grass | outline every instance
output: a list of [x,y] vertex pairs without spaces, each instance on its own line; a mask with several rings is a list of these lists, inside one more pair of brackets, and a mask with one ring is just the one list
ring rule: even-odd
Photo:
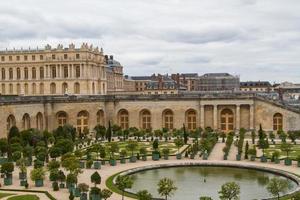
[[20,196],[16,196],[8,198],[8,200],[39,200],[39,197],[35,195],[18,195]]
[[[272,157],[272,153],[275,151],[279,151],[280,153],[280,159],[285,158],[286,158],[286,152],[281,151],[280,146],[280,144],[276,144],[274,145],[270,145],[270,147],[269,148],[265,150],[265,155],[266,153],[267,157],[271,158]],[[292,151],[289,152],[289,158],[293,159],[295,160],[299,155],[300,157],[300,145],[292,145]]]
[[11,193],[0,193],[0,199],[1,199],[8,196],[15,195]]

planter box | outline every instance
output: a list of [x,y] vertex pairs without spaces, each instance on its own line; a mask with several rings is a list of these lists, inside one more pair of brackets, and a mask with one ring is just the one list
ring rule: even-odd
[[4,178],[4,184],[5,186],[12,185],[12,178],[10,177],[6,178]]
[[27,180],[21,180],[20,182],[20,186],[25,186],[27,182]]
[[43,180],[35,180],[35,186],[37,187],[41,187],[45,184],[43,184]]
[[67,186],[69,193],[73,192],[75,187],[75,184],[68,184],[67,182]]
[[59,186],[59,188],[65,188],[65,184],[64,183],[60,183]]
[[241,154],[237,154],[236,156],[236,160],[239,161],[241,160]]
[[116,160],[110,160],[109,162],[111,166],[116,166]]
[[267,162],[267,157],[265,156],[261,156],[260,161],[264,163],[265,162]]
[[168,160],[169,158],[169,156],[168,155],[164,155],[164,160]]
[[76,197],[80,197],[81,196],[81,192],[80,192],[79,188],[75,188],[74,193],[75,198]]
[[142,158],[143,161],[147,161],[147,156],[145,155],[143,155]]
[[101,200],[100,194],[95,195],[97,194],[90,194],[90,200]]
[[95,161],[97,162],[94,162],[94,169],[101,169],[101,163],[99,161]]
[[255,161],[256,160],[256,156],[253,156],[253,154],[250,158],[251,161]]
[[87,193],[81,193],[80,198],[80,200],[88,200],[87,195]]
[[126,163],[126,159],[125,158],[121,158],[120,161],[121,164],[125,164]]
[[137,157],[135,156],[131,156],[130,158],[130,162],[133,163],[135,163],[137,161]]
[[27,173],[21,173],[20,171],[19,176],[19,178],[20,180],[28,178],[27,177]]
[[280,164],[280,159],[275,159],[274,162],[276,164]]
[[208,155],[209,154],[205,153],[203,155],[203,160],[207,160],[208,159]]
[[152,154],[152,160],[154,161],[158,161],[159,159],[159,154]]
[[4,157],[0,157],[0,165],[4,163],[8,162],[8,159]]
[[181,159],[182,157],[183,156],[179,153],[180,154],[176,154],[176,159]]
[[288,166],[292,165],[292,160],[290,159],[285,159],[284,162],[286,166]]
[[80,167],[81,169],[85,168],[85,162],[81,161],[80,162]]

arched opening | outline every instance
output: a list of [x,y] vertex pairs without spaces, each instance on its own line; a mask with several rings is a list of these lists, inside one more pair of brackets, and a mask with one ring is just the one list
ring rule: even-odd
[[82,111],[78,113],[77,118],[77,132],[80,133],[84,133],[87,129],[88,131],[88,127],[89,115],[87,111]]
[[34,83],[32,83],[32,94],[35,95],[36,93],[36,84]]
[[63,94],[67,94],[68,92],[68,84],[64,82],[62,85],[62,92]]
[[80,85],[77,81],[74,85],[74,93],[76,94],[80,94]]
[[32,69],[32,79],[36,79],[36,68],[34,66]]
[[129,114],[127,110],[123,109],[119,111],[118,116],[119,122],[119,126],[123,129],[128,129],[129,127]]
[[18,95],[21,94],[21,87],[19,83],[17,85],[17,93]]
[[63,125],[67,124],[67,116],[66,112],[62,111],[61,111],[57,113],[57,122],[58,126],[65,126]]
[[56,84],[55,83],[51,83],[50,86],[50,93],[52,94],[56,94]]
[[163,114],[163,127],[168,129],[171,130],[174,128],[174,118],[173,111],[168,109],[164,111]]
[[187,129],[191,131],[192,130],[196,130],[197,126],[197,122],[196,111],[194,110],[188,110],[186,113],[186,119]]
[[221,116],[221,130],[225,132],[233,131],[234,129],[234,115],[232,111],[233,110],[228,109],[224,109],[223,111],[222,109]]
[[24,94],[27,95],[29,94],[28,84],[26,82],[24,85]]
[[39,92],[39,94],[44,94],[44,84],[42,83],[40,83]]
[[1,88],[2,91],[1,94],[6,94],[6,88],[4,83],[2,83]]
[[273,129],[274,131],[278,131],[283,129],[283,115],[279,113],[276,113],[273,117]]
[[16,120],[14,116],[15,115],[9,115],[7,119],[7,131],[8,131],[12,128],[10,127],[16,126]]
[[27,113],[23,115],[22,122],[22,129],[25,130],[26,130],[31,128],[30,119],[29,113],[28,115]]
[[142,110],[140,114],[140,125],[142,129],[146,130],[150,130],[151,128],[151,114],[149,110]]
[[39,112],[36,116],[36,128],[41,131],[42,129],[43,131],[43,117],[42,113]]
[[99,110],[97,113],[97,124],[102,125],[100,126],[104,126],[105,123],[104,118],[104,111],[103,110]]

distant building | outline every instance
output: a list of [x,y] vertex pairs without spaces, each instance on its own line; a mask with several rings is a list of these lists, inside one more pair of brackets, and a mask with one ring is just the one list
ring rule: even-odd
[[199,77],[199,81],[198,90],[201,91],[238,91],[240,88],[240,79],[238,76],[234,76],[227,73],[208,73]]
[[187,91],[198,91],[199,89],[199,77],[197,73],[184,73],[180,74],[178,73],[176,74],[172,74],[171,77],[172,79],[178,83],[179,83],[185,87],[186,87]]
[[109,56],[105,55],[106,68],[107,86],[107,91],[108,93],[113,92],[123,91],[124,90],[123,75],[123,66],[117,61],[113,59],[115,58],[111,55]]
[[274,87],[273,86],[270,82],[266,81],[249,81],[245,82],[241,82],[240,85],[240,89],[241,91],[250,92],[272,92],[274,91]]
[[282,83],[276,87],[275,86],[275,91],[277,91],[283,99],[287,100],[289,99],[300,100],[300,84],[296,84],[288,82],[284,82]]

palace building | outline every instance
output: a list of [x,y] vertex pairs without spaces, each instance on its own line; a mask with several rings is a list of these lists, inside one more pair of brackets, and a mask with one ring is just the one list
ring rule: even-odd
[[[257,93],[246,93],[235,88],[239,85],[238,77],[231,77],[227,85],[220,85],[218,81],[215,87],[210,80],[208,88],[230,88],[230,92],[211,91],[198,93],[194,91],[151,93],[146,90],[162,89],[165,83],[169,84],[167,90],[173,89],[172,83],[180,83],[180,79],[156,80],[148,79],[140,85],[135,85],[134,78],[123,82],[123,68],[120,63],[114,60],[112,56],[104,56],[102,50],[84,44],[77,50],[72,43],[67,49],[60,45],[54,49],[47,45],[44,50],[17,50],[0,52],[0,92],[0,137],[5,137],[9,129],[15,125],[21,130],[32,128],[51,131],[62,125],[71,124],[80,132],[88,129],[91,133],[97,124],[108,126],[109,121],[120,126],[124,129],[131,127],[150,130],[165,128],[172,129],[181,129],[184,123],[188,130],[194,130],[199,127],[204,128],[208,127],[225,132],[234,131],[244,128],[248,130],[257,130],[261,124],[264,130],[268,131],[289,130],[300,130],[300,110],[283,103],[279,100],[269,99]],[[133,93],[118,93],[127,87],[132,89]],[[145,90],[142,94],[137,94],[136,87]]]

